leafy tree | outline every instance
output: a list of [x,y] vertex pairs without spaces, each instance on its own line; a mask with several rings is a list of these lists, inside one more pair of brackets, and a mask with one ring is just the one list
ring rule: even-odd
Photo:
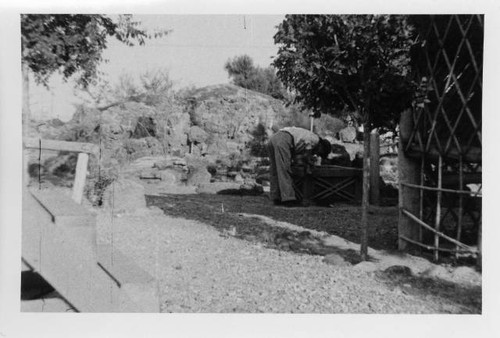
[[252,90],[266,94],[278,99],[282,99],[285,98],[285,91],[283,85],[277,76],[273,67],[262,68],[254,65],[253,61],[249,55],[242,55],[229,60],[225,63],[225,68],[235,85]]
[[264,84],[262,92],[267,94],[277,99],[283,99],[287,98],[286,92],[284,87],[281,81],[276,74],[276,70],[272,67],[268,67],[263,69],[258,68],[258,73],[263,80],[260,82]]
[[256,67],[254,66],[253,61],[250,56],[246,55],[241,55],[243,56],[236,57],[231,60],[228,60],[225,65],[225,68],[229,75],[233,80],[234,84],[248,89],[255,86]]
[[115,21],[105,15],[29,14],[22,14],[21,19],[21,36],[24,103],[23,108],[23,115],[29,114],[28,97],[29,88],[28,81],[28,72],[31,71],[34,75],[36,82],[47,85],[50,76],[57,72],[61,73],[65,80],[77,74],[76,83],[83,88],[87,88],[91,82],[97,78],[97,65],[103,61],[102,54],[107,45],[107,39],[111,36],[132,47],[136,42],[143,46],[147,38],[160,37],[168,33],[168,31],[159,31],[149,34],[144,30],[140,28],[140,23],[133,20],[131,15],[120,15]]
[[375,127],[394,128],[402,111],[411,104],[412,96],[414,91],[412,82],[409,80],[410,62],[409,52],[412,45],[412,29],[405,16],[385,15],[287,15],[285,19],[278,27],[278,31],[274,37],[275,43],[279,44],[278,56],[273,63],[278,70],[277,74],[286,86],[294,92],[295,100],[310,108],[318,115],[322,113],[336,114],[346,108],[364,126],[364,162],[362,212],[363,231],[362,235],[361,256],[366,260],[367,252],[367,218],[369,179],[369,133]]
[[102,51],[106,48],[108,36],[113,36],[123,43],[131,46],[135,43],[144,44],[149,35],[143,30],[138,28],[139,23],[132,20],[131,15],[121,15],[116,22],[104,15],[74,15],[22,14],[21,19],[22,61],[34,74],[36,81],[46,85],[50,76],[57,71],[66,79],[79,72],[78,84],[85,87],[97,76],[97,66],[102,60]]

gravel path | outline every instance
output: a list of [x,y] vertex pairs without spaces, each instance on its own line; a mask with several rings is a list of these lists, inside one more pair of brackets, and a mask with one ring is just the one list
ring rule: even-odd
[[[445,286],[445,293],[440,285],[436,290],[433,285],[427,284],[425,288],[419,288],[407,280],[399,279],[399,283],[389,276],[374,272],[359,271],[351,266],[325,264],[322,256],[307,255],[267,248],[260,244],[238,239],[230,231],[221,233],[211,226],[195,221],[167,216],[157,208],[139,210],[132,214],[111,216],[110,212],[100,212],[97,219],[98,241],[111,243],[157,278],[162,312],[199,312],[226,313],[230,312],[303,313],[481,313],[480,288],[464,289],[455,285]],[[479,294],[478,304],[462,303],[453,297],[446,297],[451,293],[472,293],[473,298]]]

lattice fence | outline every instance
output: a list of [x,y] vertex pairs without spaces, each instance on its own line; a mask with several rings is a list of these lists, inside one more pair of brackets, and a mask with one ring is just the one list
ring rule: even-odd
[[403,145],[406,156],[414,158],[418,161],[420,182],[401,182],[401,189],[417,189],[419,196],[418,214],[405,209],[401,210],[404,216],[412,220],[414,225],[419,228],[418,238],[410,238],[399,235],[401,239],[433,253],[436,261],[444,251],[457,257],[463,254],[469,254],[480,258],[481,242],[481,226],[482,210],[481,206],[482,168],[482,80],[484,19],[483,15],[439,15],[437,16],[417,16],[412,18],[419,34],[419,44],[412,54],[415,76],[420,83],[419,95],[413,108],[412,119],[413,127],[408,139]]

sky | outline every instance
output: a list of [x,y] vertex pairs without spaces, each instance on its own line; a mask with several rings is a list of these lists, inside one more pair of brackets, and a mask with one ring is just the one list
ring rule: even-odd
[[[107,63],[102,63],[99,69],[110,84],[116,83],[121,75],[127,74],[136,79],[147,71],[167,70],[177,89],[189,86],[201,87],[216,84],[228,83],[229,79],[224,67],[225,61],[236,56],[247,54],[254,60],[254,64],[263,67],[268,67],[272,61],[272,57],[276,55],[278,48],[274,43],[273,37],[277,30],[276,26],[283,21],[284,16],[280,15],[134,15],[134,19],[141,22],[142,26],[150,32],[157,30],[170,30],[168,34],[161,38],[147,40],[144,46],[129,47],[113,38],[109,38],[107,48],[102,55]],[[73,104],[81,102],[80,95],[76,95],[71,80],[66,83],[57,75],[50,80],[50,90],[33,84],[31,88],[31,105],[33,117],[50,118],[57,117],[63,120],[69,120],[75,109]]]

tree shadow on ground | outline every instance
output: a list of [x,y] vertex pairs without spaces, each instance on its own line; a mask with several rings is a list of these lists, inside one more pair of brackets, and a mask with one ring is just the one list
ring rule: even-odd
[[[308,229],[323,232],[341,237],[352,242],[358,242],[360,237],[360,227],[361,211],[358,205],[338,204],[327,207],[315,206],[291,208],[273,206],[268,197],[264,195],[251,196],[252,192],[247,191],[243,193],[238,189],[229,189],[216,195],[176,195],[146,196],[147,203],[161,208],[167,215],[196,220],[207,223],[217,228],[231,226],[233,222],[238,223],[242,222],[237,215],[233,216],[226,215],[227,213],[236,214],[240,213],[260,215],[272,218],[277,221],[286,222]],[[398,215],[397,208],[375,208],[370,216],[369,243],[370,247],[379,250],[397,250],[397,219]],[[246,221],[248,228],[244,231],[257,233],[262,229],[257,226],[253,227],[251,222]]]
[[[244,196],[238,198],[234,196],[212,195],[208,199],[198,195],[184,196],[171,196],[147,196],[148,205],[154,205],[160,208],[168,215],[196,220],[212,226],[219,231],[222,237],[233,237],[252,242],[261,244],[265,247],[302,254],[324,256],[331,254],[336,254],[352,265],[361,262],[359,251],[350,249],[343,250],[333,246],[325,245],[322,239],[313,235],[308,231],[296,231],[286,228],[270,225],[260,218],[245,216],[241,213],[250,213],[268,216],[279,221],[288,221],[295,216],[294,224],[304,227],[301,223],[300,213],[311,213],[311,218],[317,220],[316,224],[305,223],[311,229],[323,231],[321,223],[325,221],[320,213],[314,214],[317,210],[324,211],[333,211],[327,208],[280,208],[275,208],[263,205],[261,201],[256,202]],[[481,313],[481,299],[482,291],[481,286],[473,287],[467,287],[446,281],[414,276],[406,270],[393,268],[383,272],[375,272],[375,278],[386,284],[392,289],[399,288],[402,293],[425,299],[432,298],[443,304],[443,312],[458,313]],[[344,215],[339,219],[347,221],[347,226],[340,227],[340,233],[332,233],[350,240],[349,236],[341,236],[350,232],[349,226],[353,221]],[[381,216],[383,220],[393,216],[392,210],[382,208],[373,211]],[[392,254],[404,256],[406,254],[395,251],[392,246],[383,246],[384,241],[379,241],[383,249]],[[350,215],[350,208],[340,207],[336,211],[341,214],[345,212]],[[379,235],[385,235],[382,227]],[[280,217],[273,217],[274,212]]]
[[392,289],[398,288],[403,294],[415,296],[424,299],[433,298],[439,300],[443,305],[443,312],[456,313],[467,313],[482,314],[482,286],[466,286],[439,279],[420,276],[415,276],[403,270],[388,269],[385,271],[379,271],[375,273],[376,278],[386,284]]

